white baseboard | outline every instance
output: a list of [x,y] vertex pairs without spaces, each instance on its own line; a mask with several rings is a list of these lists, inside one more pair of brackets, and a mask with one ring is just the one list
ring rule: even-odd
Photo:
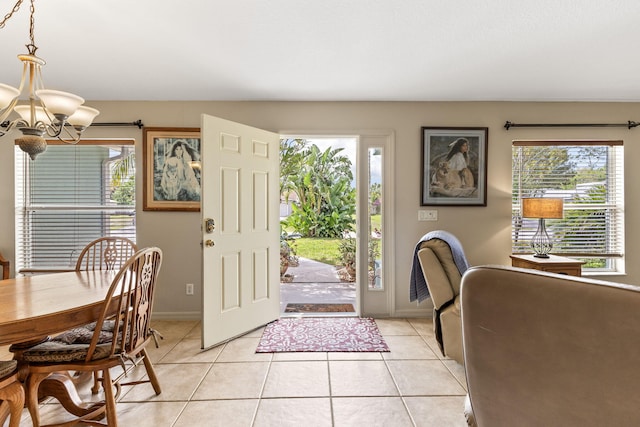
[[410,309],[396,310],[393,317],[400,318],[406,318],[427,317],[431,318],[433,314],[433,309],[430,305],[429,307],[421,308]]
[[[374,313],[367,313],[366,316],[376,318],[407,318],[428,317],[432,317],[432,307],[423,307],[425,308],[420,308],[400,310],[396,310],[393,316],[389,316],[388,314]],[[153,320],[178,320],[176,321],[185,320],[201,320],[201,312],[153,312],[152,317]]]
[[201,312],[152,312],[152,320],[201,320]]

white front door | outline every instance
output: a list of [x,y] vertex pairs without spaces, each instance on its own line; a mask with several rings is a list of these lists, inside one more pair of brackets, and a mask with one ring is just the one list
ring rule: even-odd
[[[203,290],[202,325],[202,348],[208,348],[254,329],[278,318],[280,312],[279,285],[279,135],[237,123],[202,114],[201,127],[202,181]],[[214,227],[208,230],[207,221]]]

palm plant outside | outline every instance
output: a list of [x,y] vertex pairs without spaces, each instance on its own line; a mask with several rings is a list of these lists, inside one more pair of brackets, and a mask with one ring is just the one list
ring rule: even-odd
[[[355,277],[355,266],[356,244],[355,239],[349,236],[355,231],[356,191],[354,185],[353,164],[342,148],[327,148],[323,150],[303,139],[282,139],[281,143],[280,160],[281,175],[280,188],[283,201],[287,203],[292,199],[291,214],[281,222],[285,238],[288,233],[295,233],[302,237],[295,240],[288,239],[294,255],[345,268],[352,281]],[[379,241],[371,238],[368,250],[371,270],[375,268],[373,264],[380,254]],[[381,198],[381,184],[371,182],[369,191],[371,207],[375,207]],[[380,230],[380,213],[372,212],[370,228]]]
[[315,144],[308,146],[302,139],[283,139],[281,143],[280,161],[281,169],[280,189],[286,203],[294,193],[297,202],[293,204],[291,216],[282,221],[284,229],[294,231],[306,237],[341,238],[347,233],[355,230],[355,189],[352,185],[353,177],[351,170],[352,164],[348,157],[342,154],[343,149],[328,148],[322,152]]
[[135,153],[125,148],[119,157],[112,161],[110,166],[111,178],[111,199],[122,205],[135,205],[135,189],[134,185],[135,167]]

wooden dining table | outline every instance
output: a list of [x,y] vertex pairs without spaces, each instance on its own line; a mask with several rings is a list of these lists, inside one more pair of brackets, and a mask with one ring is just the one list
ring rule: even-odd
[[97,271],[76,271],[19,277],[0,281],[0,345],[20,343],[34,340],[91,322],[96,320],[106,294],[117,271],[95,270]]
[[[117,271],[76,271],[18,277],[12,279],[0,280],[0,345],[14,344],[14,348],[41,341],[48,336],[57,334],[71,328],[84,325],[97,319],[108,291]],[[63,374],[54,374],[42,383],[39,389],[40,396],[52,396],[59,400],[66,410],[79,416],[89,413],[95,405],[88,407],[81,403],[71,377]],[[18,351],[15,358],[20,360]]]

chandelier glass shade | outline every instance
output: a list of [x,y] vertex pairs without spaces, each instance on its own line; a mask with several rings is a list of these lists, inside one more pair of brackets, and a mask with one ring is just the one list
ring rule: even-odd
[[[90,126],[99,111],[91,107],[83,106],[84,99],[71,93],[45,88],[42,77],[42,67],[46,62],[35,55],[37,48],[34,41],[34,0],[31,0],[30,19],[30,44],[26,45],[29,53],[18,55],[18,59],[23,63],[22,77],[18,89],[0,82],[0,137],[15,128],[22,133],[22,137],[16,139],[16,144],[33,159],[40,153],[46,150],[46,138],[56,138],[66,143],[74,144],[78,142],[83,131]],[[6,22],[19,8],[23,0],[18,0],[12,11],[0,23],[2,29]],[[11,118],[14,112],[18,117]]]

